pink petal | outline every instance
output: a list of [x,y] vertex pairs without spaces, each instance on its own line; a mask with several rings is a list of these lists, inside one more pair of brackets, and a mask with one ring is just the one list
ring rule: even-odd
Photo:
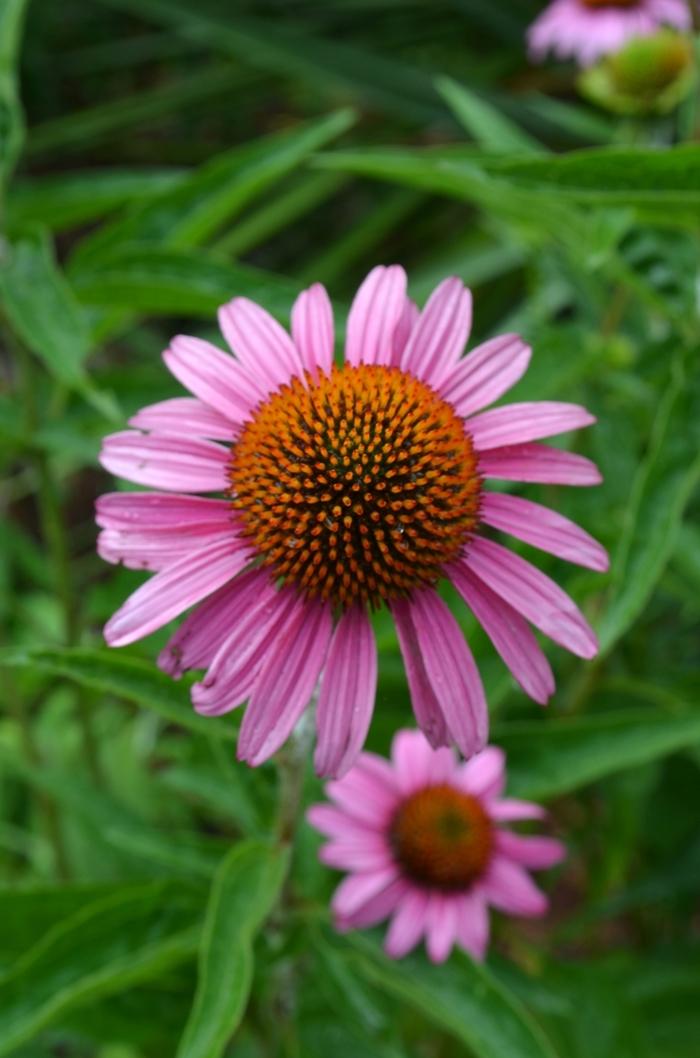
[[173,339],[170,346],[163,354],[164,363],[177,380],[196,397],[228,419],[237,423],[243,422],[257,403],[265,388],[254,384],[233,358],[211,343],[195,337],[179,335]]
[[604,573],[609,567],[608,557],[604,548],[591,536],[570,520],[544,506],[523,498],[506,494],[484,492],[481,498],[481,519],[490,526],[573,563]]
[[497,908],[509,914],[527,917],[537,917],[547,912],[548,900],[524,869],[517,864],[496,854],[482,882],[485,896],[488,902]]
[[489,814],[495,821],[508,822],[535,819],[542,819],[546,818],[546,812],[541,806],[534,803],[516,799],[502,799],[489,802],[488,808]]
[[238,757],[256,767],[267,759],[285,742],[310,701],[325,659],[332,630],[332,622],[329,608],[314,600],[305,604],[299,618],[288,625],[272,646],[253,691],[241,726],[238,744]]
[[391,363],[393,335],[404,313],[406,294],[406,276],[402,267],[394,265],[389,267],[377,266],[368,275],[356,293],[348,317],[346,334],[345,362],[356,367],[360,363],[371,364],[387,364]]
[[495,746],[488,746],[483,751],[461,766],[459,776],[459,784],[461,788],[474,796],[488,798],[499,796],[503,791],[505,784],[505,755],[502,749]]
[[401,368],[437,388],[443,380],[452,371],[463,351],[470,333],[472,318],[472,294],[457,277],[450,277],[442,282],[432,293],[411,333],[401,359]]
[[392,366],[400,366],[404,349],[414,327],[420,316],[420,312],[416,304],[410,299],[406,297],[403,310],[395,329],[392,342],[392,354],[390,362]]
[[240,432],[236,422],[195,398],[181,397],[167,400],[142,408],[129,419],[129,425],[135,428],[193,438],[207,438],[231,442]]
[[266,391],[287,382],[294,376],[303,377],[303,365],[301,355],[287,333],[272,316],[254,302],[244,297],[237,297],[219,309],[219,324],[227,341],[258,388]]
[[398,784],[403,794],[409,794],[427,785],[451,781],[458,776],[458,768],[453,751],[448,748],[433,750],[420,731],[402,730],[393,737],[391,753]]
[[422,655],[426,673],[438,701],[449,731],[464,756],[468,758],[485,747],[488,733],[488,712],[479,674],[463,634],[449,608],[432,589],[416,592],[410,602],[411,611],[419,648]]
[[412,887],[406,893],[397,907],[388,930],[384,944],[385,952],[392,958],[397,959],[403,957],[417,945],[425,931],[429,898],[426,891]]
[[267,578],[265,584],[259,583],[257,596],[250,598],[246,596],[245,603],[236,613],[229,612],[225,638],[219,640],[218,648],[211,658],[208,670],[201,682],[194,684],[191,691],[192,700],[196,710],[203,715],[218,715],[232,710],[244,702],[252,692],[260,672],[276,639],[283,634],[287,627],[299,619],[303,604],[290,589],[277,591]]
[[501,854],[525,867],[532,869],[546,869],[561,862],[566,856],[566,846],[558,840],[544,836],[526,836],[506,830],[497,830],[497,846]]
[[208,597],[196,610],[189,614],[168,642],[158,658],[159,667],[177,679],[187,670],[209,666],[222,644],[230,637],[232,627],[236,626],[251,605],[270,589],[269,578],[264,570],[250,569],[241,574]]
[[322,847],[319,851],[319,860],[326,866],[340,870],[360,872],[380,870],[393,866],[393,859],[389,850],[384,842],[380,840],[378,836],[372,841],[371,836],[365,836],[363,841],[347,842],[331,842]]
[[529,626],[516,610],[486,586],[469,568],[469,557],[464,561],[451,564],[446,571],[453,583],[472,611],[513,676],[527,694],[540,704],[546,704],[555,688],[554,678],[549,664]]
[[450,737],[440,705],[427,675],[414,624],[410,605],[407,600],[396,600],[391,604],[390,609],[396,625],[396,629],[408,682],[412,706],[417,722],[432,747],[448,746]]
[[309,807],[306,814],[307,822],[322,834],[335,841],[359,844],[368,837],[385,842],[384,829],[370,824],[348,815],[344,810],[334,805],[323,803],[319,803]]
[[598,647],[596,636],[572,600],[547,576],[519,556],[498,544],[484,538],[476,537],[470,542],[468,555],[464,561],[475,575],[543,633],[579,657],[590,658],[596,654]]
[[533,483],[558,484],[583,487],[600,484],[602,477],[594,463],[583,456],[536,443],[508,446],[490,450],[479,455],[479,471],[484,477]]
[[305,368],[313,375],[317,375],[317,369],[326,374],[330,373],[333,362],[334,340],[334,323],[332,306],[325,288],[317,282],[298,296],[292,309],[291,320],[292,336],[295,344],[302,356]]
[[351,914],[344,916],[336,916],[335,922],[336,928],[340,930],[355,929],[365,929],[373,926],[389,917],[392,913],[403,901],[408,890],[408,884],[401,878],[397,878],[374,896],[369,899]]
[[461,895],[457,905],[457,940],[460,946],[478,961],[483,961],[488,946],[489,934],[489,918],[487,904],[480,887],[474,886],[470,891]]
[[531,356],[531,348],[516,334],[507,334],[489,340],[472,350],[444,379],[439,388],[441,395],[454,407],[457,414],[466,417],[496,401],[516,383],[526,372]]
[[326,794],[351,817],[369,826],[381,829],[391,817],[396,809],[399,795],[394,771],[385,759],[370,753],[362,753],[356,764],[342,779],[330,782],[326,786]]
[[434,963],[442,963],[447,959],[451,952],[457,936],[457,913],[458,901],[454,896],[440,894],[434,891],[430,896],[427,911],[425,933],[426,931],[426,947],[429,958]]
[[527,402],[507,405],[478,414],[467,421],[466,428],[476,447],[480,451],[537,440],[589,425],[597,421],[587,410],[577,405],[558,402]]
[[209,525],[224,528],[231,524],[231,505],[227,501],[196,496],[154,492],[115,492],[101,495],[96,501],[96,522],[103,529],[131,529],[139,531],[170,530],[174,532],[187,531],[194,526]]
[[105,639],[110,646],[122,646],[140,639],[166,624],[175,617],[219,588],[227,581],[233,579],[250,560],[250,553],[247,547],[233,535],[229,539],[189,555],[155,575],[133,593],[108,622],[104,630]]
[[182,438],[173,435],[149,434],[145,435],[135,431],[123,431],[104,438],[100,459],[102,466],[113,474],[139,484],[171,491],[188,491],[195,492],[224,491],[227,485],[226,468],[230,458],[228,450],[211,441]]
[[97,537],[97,551],[102,559],[114,564],[122,564],[127,568],[154,571],[162,570],[194,552],[225,542],[231,534],[231,528],[199,526],[179,534],[170,531],[142,532],[127,530],[103,530]]
[[345,773],[353,764],[364,743],[371,719],[375,699],[377,679],[377,652],[373,631],[366,613],[359,607],[353,607],[341,617],[335,629],[322,679],[316,719],[318,740],[315,756],[315,768],[318,775],[336,777]]
[[379,870],[351,875],[343,880],[334,893],[331,903],[331,907],[334,914],[343,919],[357,912],[362,906],[375,897],[397,879],[398,869],[392,865]]

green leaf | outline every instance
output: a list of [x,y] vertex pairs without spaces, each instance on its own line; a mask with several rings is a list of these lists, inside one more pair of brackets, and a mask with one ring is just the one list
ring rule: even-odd
[[544,147],[522,130],[494,106],[469,89],[448,77],[439,77],[436,82],[436,87],[463,126],[476,142],[486,149],[511,153],[535,154],[546,153]]
[[32,669],[67,678],[83,686],[113,695],[155,712],[167,721],[208,736],[230,740],[235,739],[235,729],[226,719],[204,718],[194,711],[186,688],[159,671],[153,664],[127,654],[83,648],[54,649],[50,648],[16,649],[9,648],[0,652],[0,665]]
[[220,865],[213,883],[200,947],[198,985],[191,1013],[177,1052],[177,1058],[220,1058],[243,1015],[251,986],[253,967],[253,940],[262,923],[274,906],[286,871],[287,855],[285,850],[261,842],[249,841],[235,847]]
[[686,380],[679,365],[675,365],[672,379],[659,405],[651,432],[648,455],[641,464],[633,484],[627,507],[623,531],[611,565],[613,573],[613,592],[599,627],[601,653],[607,653],[642,613],[675,548],[685,508],[700,478],[700,455],[695,454],[692,444],[680,443],[677,434],[686,393]]
[[515,997],[496,980],[486,967],[475,963],[460,953],[454,954],[447,966],[429,966],[415,957],[396,962],[387,958],[373,942],[359,934],[350,933],[345,940],[349,950],[348,959],[355,971],[377,987],[422,1014],[436,1025],[454,1036],[480,1058],[556,1058],[554,1051],[542,1031]]
[[295,282],[249,266],[224,262],[201,251],[137,247],[124,248],[93,268],[79,271],[74,277],[74,288],[82,303],[103,308],[117,308],[140,314],[158,314],[191,315],[211,320],[220,305],[235,295],[244,295],[263,304],[276,316],[288,316],[292,302],[301,289]]
[[599,714],[519,723],[499,723],[493,730],[493,740],[506,751],[508,763],[508,794],[537,799],[561,795],[621,770],[643,764],[700,742],[700,711],[684,708],[675,710],[660,708],[630,709]]
[[24,125],[17,84],[17,71],[22,28],[28,0],[4,0],[0,10],[0,191],[11,173],[21,150],[24,137]]
[[186,173],[173,169],[107,169],[65,173],[16,181],[9,190],[7,203],[8,225],[12,229],[27,224],[42,224],[55,233],[96,219],[130,202],[171,189],[186,178]]
[[0,979],[0,1055],[7,1054],[72,1008],[103,995],[113,994],[155,977],[194,955],[200,930],[194,923],[192,897],[183,891],[182,886],[158,882],[136,888],[130,887],[83,907],[75,914],[59,923],[19,960],[12,972]]
[[306,157],[349,128],[355,119],[352,110],[344,109],[318,120],[243,145],[216,157],[173,188],[140,204],[125,218],[121,217],[81,244],[73,256],[69,270],[72,276],[86,274],[126,246],[149,243],[174,249],[199,246],[225,222],[238,215],[249,202],[300,164]]

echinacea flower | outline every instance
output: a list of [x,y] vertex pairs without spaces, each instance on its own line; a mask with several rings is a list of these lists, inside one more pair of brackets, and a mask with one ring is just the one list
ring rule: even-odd
[[663,24],[685,31],[690,27],[690,16],[686,0],[553,0],[530,26],[527,36],[530,57],[536,62],[541,62],[549,51],[559,59],[572,59],[582,66],[588,66],[604,55],[618,50],[631,38],[651,35]]
[[332,896],[332,909],[338,929],[366,928],[391,918],[384,946],[390,956],[398,959],[415,947],[424,935],[429,958],[437,963],[447,959],[455,943],[481,961],[489,940],[489,905],[512,916],[536,917],[546,912],[549,901],[532,880],[526,869],[544,869],[562,861],[566,848],[553,838],[518,834],[501,824],[544,817],[544,810],[534,803],[504,798],[505,758],[503,751],[491,745],[466,763],[458,762],[451,749],[432,749],[420,732],[404,730],[394,736],[390,762],[372,753],[362,753],[354,766],[342,779],[328,783],[325,790],[333,803],[312,805],[307,814],[308,821],[329,840],[318,853],[324,864],[349,873]]
[[104,495],[98,502],[99,552],[106,560],[156,572],[108,622],[104,634],[110,646],[126,645],[154,631],[196,604],[158,660],[175,678],[190,668],[208,669],[191,693],[197,711],[208,716],[224,713],[249,700],[238,740],[238,757],[257,766],[288,738],[318,685],[316,768],[321,775],[342,775],[362,748],[372,715],[377,677],[377,650],[368,611],[385,603],[394,617],[416,718],[433,746],[455,744],[468,757],[487,743],[487,710],[479,674],[458,623],[434,588],[442,576],[451,579],[526,692],[543,704],[555,688],[550,667],[527,622],[582,658],[596,654],[596,637],[570,598],[532,564],[481,533],[485,525],[596,571],[606,569],[606,553],[588,534],[558,514],[526,499],[486,490],[486,478],[592,486],[600,480],[595,466],[584,457],[541,445],[540,439],[591,424],[593,417],[580,406],[558,402],[519,403],[483,412],[526,371],[531,349],[515,334],[493,338],[461,357],[471,326],[471,294],[456,277],[441,282],[420,313],[407,296],[403,269],[376,267],[362,284],[350,309],[343,366],[333,363],[334,329],[331,305],[322,285],[301,293],[292,311],[292,337],[256,303],[238,297],[221,308],[218,319],[234,356],[199,338],[176,337],[164,354],[165,365],[195,397],[174,398],[140,410],[129,422],[134,429],[105,438],[101,459],[108,471],[160,491]]

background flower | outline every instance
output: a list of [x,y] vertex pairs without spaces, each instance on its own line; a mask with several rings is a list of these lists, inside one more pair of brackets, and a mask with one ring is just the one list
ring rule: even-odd
[[[490,491],[483,484],[489,478],[582,485],[600,480],[589,461],[539,444],[541,440],[594,422],[584,407],[558,402],[524,402],[482,412],[516,383],[528,368],[530,348],[512,333],[489,340],[461,357],[471,329],[472,295],[456,277],[440,283],[420,313],[407,295],[403,268],[379,266],[361,284],[348,317],[344,367],[333,366],[334,331],[331,305],[322,285],[301,293],[293,308],[291,338],[266,311],[242,297],[221,308],[218,320],[235,356],[197,338],[177,337],[163,356],[170,371],[194,395],[145,407],[130,420],[136,429],[106,437],[100,459],[106,470],[165,492],[109,495],[98,500],[99,550],[104,559],[157,571],[108,622],[104,635],[110,646],[126,645],[154,631],[193,605],[207,600],[187,619],[161,655],[160,664],[175,676],[194,666],[209,669],[192,694],[198,712],[216,716],[249,701],[238,740],[238,757],[256,766],[273,754],[291,733],[319,681],[317,771],[336,776],[351,767],[367,736],[376,690],[378,657],[368,610],[386,604],[395,621],[417,720],[434,747],[454,743],[468,757],[484,747],[489,723],[481,680],[465,638],[434,586],[444,576],[452,581],[527,694],[544,704],[555,689],[551,669],[527,622],[584,659],[595,655],[597,638],[572,600],[537,568],[482,533],[492,527],[587,568],[607,570],[605,550],[573,522],[529,500]],[[223,492],[227,499],[202,499],[187,493]]]
[[501,824],[519,820],[544,818],[544,811],[536,804],[504,798],[505,760],[503,752],[491,745],[465,764],[458,762],[450,749],[433,750],[420,732],[403,730],[394,737],[390,761],[365,752],[345,777],[326,786],[332,805],[316,804],[308,810],[308,821],[329,839],[319,852],[323,863],[349,873],[336,891],[331,904],[338,929],[370,927],[390,917],[385,947],[389,956],[401,958],[424,937],[430,960],[442,963],[456,943],[478,959],[484,958],[489,938],[489,906],[512,915],[530,917],[546,913],[547,899],[532,881],[526,869],[543,869],[558,863],[565,855],[564,845],[552,838],[517,834]]

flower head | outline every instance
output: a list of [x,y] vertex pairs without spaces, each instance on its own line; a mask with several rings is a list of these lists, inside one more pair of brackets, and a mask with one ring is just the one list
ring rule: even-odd
[[530,26],[527,36],[530,56],[536,62],[541,62],[549,51],[559,59],[572,59],[582,66],[588,66],[604,55],[617,51],[631,38],[652,35],[660,25],[669,25],[685,31],[690,27],[689,9],[685,0],[553,0]]
[[368,612],[385,604],[394,616],[417,720],[434,747],[455,742],[467,757],[483,749],[487,736],[486,703],[477,669],[457,622],[434,588],[443,576],[452,581],[525,691],[543,704],[554,690],[552,672],[527,622],[583,658],[596,653],[596,637],[572,601],[545,574],[482,533],[486,525],[592,569],[606,569],[606,553],[589,535],[566,519],[528,500],[487,490],[487,479],[591,485],[600,479],[589,460],[538,443],[540,439],[587,425],[594,419],[579,406],[553,402],[515,404],[483,412],[523,375],[531,352],[516,334],[493,338],[462,358],[471,323],[471,295],[455,277],[440,284],[421,313],[406,296],[406,276],[399,266],[375,268],[360,287],[349,314],[344,364],[333,364],[333,311],[320,284],[300,294],[292,312],[292,336],[254,302],[238,297],[220,310],[220,325],[234,356],[200,339],[177,336],[163,355],[168,368],[193,395],[145,407],[130,420],[134,429],[105,438],[101,461],[109,471],[160,491],[109,494],[98,500],[99,550],[104,559],[155,572],[106,624],[105,637],[114,647],[140,639],[195,605],[158,660],[175,678],[190,668],[208,669],[192,693],[196,710],[209,716],[224,713],[249,700],[237,745],[240,758],[257,765],[276,751],[293,729],[319,683],[316,765],[322,775],[340,775],[352,765],[364,742],[374,707],[378,655]]
[[458,762],[450,749],[433,750],[420,732],[403,730],[394,737],[391,763],[371,753],[362,753],[353,769],[342,779],[327,784],[326,790],[333,803],[313,805],[308,812],[309,822],[330,840],[319,850],[322,862],[349,873],[333,895],[332,908],[339,929],[370,927],[391,917],[385,944],[388,955],[397,958],[406,954],[425,936],[428,954],[435,963],[447,959],[455,943],[479,959],[484,958],[489,936],[488,905],[515,916],[539,916],[547,910],[547,900],[525,870],[551,867],[565,856],[564,846],[553,838],[519,835],[501,825],[511,821],[542,818],[545,812],[536,804],[502,798],[505,782],[504,753],[491,745],[465,764]]

